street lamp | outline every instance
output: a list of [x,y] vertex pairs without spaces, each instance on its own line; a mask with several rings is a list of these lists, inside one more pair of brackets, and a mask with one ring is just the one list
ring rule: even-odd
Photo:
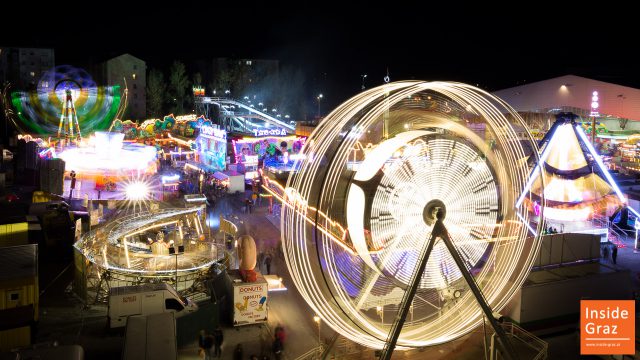
[[320,117],[321,113],[320,108],[320,104],[323,97],[323,94],[321,93],[317,96],[318,106],[318,112],[317,116]]
[[315,315],[313,319],[317,323],[318,329],[318,339],[319,345],[322,345],[321,338],[321,327],[320,329],[321,323],[321,318],[317,315]]
[[368,75],[366,74],[362,74],[364,75],[361,75],[362,80],[362,84],[361,89],[364,90],[365,88],[365,84],[364,86],[365,79]]

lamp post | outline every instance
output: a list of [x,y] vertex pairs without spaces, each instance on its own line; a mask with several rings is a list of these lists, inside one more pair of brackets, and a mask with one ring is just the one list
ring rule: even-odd
[[318,113],[317,115],[319,118],[321,113],[320,108],[321,110],[320,105],[321,101],[323,97],[323,94],[321,93],[317,96],[318,108]]
[[361,89],[364,90],[365,88],[365,84],[364,86],[365,79],[368,75],[366,74],[362,74],[364,75],[361,75],[362,80],[362,84]]
[[318,329],[318,342],[320,346],[322,345],[321,338],[321,327],[320,329],[321,323],[321,318],[317,315],[315,315],[313,319],[317,323]]

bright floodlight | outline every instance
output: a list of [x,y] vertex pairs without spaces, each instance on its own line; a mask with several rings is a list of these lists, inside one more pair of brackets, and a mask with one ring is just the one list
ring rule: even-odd
[[[503,101],[478,88],[461,83],[408,81],[391,83],[363,92],[338,107],[317,127],[307,141],[299,172],[288,179],[281,227],[285,258],[293,280],[303,297],[328,326],[353,341],[376,349],[384,346],[395,317],[434,225],[436,214],[441,214],[448,236],[492,309],[499,312],[525,281],[540,244],[540,237],[529,235],[529,220],[533,214],[527,209],[513,206],[531,174],[526,157],[538,152],[531,136],[521,141],[513,124],[526,128],[520,116]],[[482,322],[482,310],[446,246],[441,241],[435,243],[410,307],[410,314],[397,341],[398,348],[421,347],[447,342],[466,334]]]
[[134,181],[126,185],[125,192],[127,200],[136,201],[142,201],[148,199],[150,190],[148,185],[144,182],[140,181]]

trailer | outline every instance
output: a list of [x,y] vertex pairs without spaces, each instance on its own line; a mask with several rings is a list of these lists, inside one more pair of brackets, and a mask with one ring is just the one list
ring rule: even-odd
[[125,336],[124,346],[122,356],[122,360],[177,360],[176,322],[173,312],[166,312],[144,316],[132,316],[128,318]]

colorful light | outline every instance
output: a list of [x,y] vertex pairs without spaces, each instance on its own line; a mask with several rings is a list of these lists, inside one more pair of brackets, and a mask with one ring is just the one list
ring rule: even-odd
[[599,98],[598,93],[597,91],[593,91],[591,99],[591,111],[589,116],[593,117],[597,117],[600,116],[598,109],[599,107]]
[[98,87],[91,77],[86,71],[66,65],[60,65],[46,72],[40,80],[36,91],[28,92],[15,92],[11,94],[11,102],[20,121],[16,123],[22,133],[55,134],[58,129],[60,116],[66,99],[66,89],[71,92],[79,126],[83,133],[107,129],[121,109],[123,104],[120,86]]
[[[351,340],[370,347],[383,348],[391,326],[375,314],[377,308],[390,315],[401,301],[431,227],[425,221],[426,205],[437,199],[446,203],[447,213],[445,224],[455,245],[482,289],[485,298],[495,312],[503,308],[525,280],[540,244],[538,236],[526,239],[529,232],[542,233],[530,227],[531,213],[512,206],[531,174],[524,160],[527,156],[508,117],[524,128],[523,121],[515,111],[502,101],[479,89],[460,83],[406,81],[392,83],[365,91],[339,106],[318,125],[305,145],[298,174],[290,176],[286,189],[266,180],[264,186],[275,197],[283,200],[281,229],[285,259],[294,283],[303,297],[328,326]],[[412,306],[413,322],[405,324],[398,342],[399,348],[428,346],[449,341],[465,334],[483,322],[481,311],[443,245],[436,243]],[[465,118],[473,118],[486,123],[488,132],[496,142],[492,149],[466,126]],[[358,142],[379,144],[365,155],[356,172],[349,165]],[[529,133],[530,146],[537,156],[537,148]],[[411,122],[410,131],[403,126]]]
[[113,174],[121,173],[126,174],[132,172],[139,172],[143,173],[148,172],[155,172],[156,149],[154,147],[131,143],[123,143],[122,138],[124,134],[116,133],[96,132],[93,142],[93,146],[81,146],[73,148],[68,148],[57,155],[66,162],[66,169],[75,171],[84,174],[94,174],[107,172]]

